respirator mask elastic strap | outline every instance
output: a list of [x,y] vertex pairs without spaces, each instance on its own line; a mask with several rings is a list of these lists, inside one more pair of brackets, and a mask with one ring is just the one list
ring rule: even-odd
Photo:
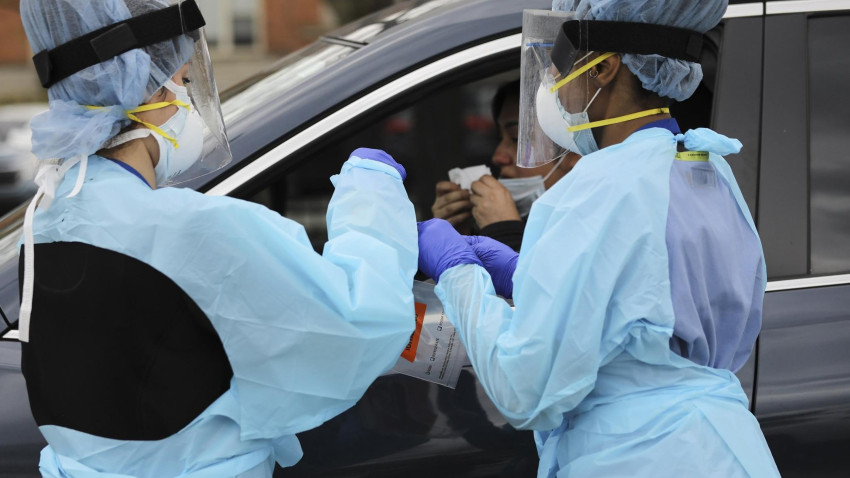
[[574,126],[568,128],[569,131],[573,132],[625,122],[649,116],[661,114],[670,114],[670,108],[657,108],[618,117],[583,124]]
[[[125,111],[127,118],[144,126],[158,134],[171,143],[175,149],[179,147],[177,140],[166,132],[161,128],[153,124],[143,121],[135,114],[164,108],[170,106],[174,106],[186,108],[187,110],[191,109],[190,105],[180,100],[175,100],[168,102],[158,102],[149,104],[145,104],[131,110]],[[87,109],[93,110],[104,109],[100,106],[86,106]]]

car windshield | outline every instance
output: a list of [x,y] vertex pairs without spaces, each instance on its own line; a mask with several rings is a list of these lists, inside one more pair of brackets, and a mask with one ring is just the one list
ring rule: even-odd
[[249,112],[255,111],[258,107],[307,79],[355,51],[353,47],[325,42],[320,40],[286,57],[267,70],[229,89],[222,94],[222,111],[226,124],[230,124]]
[[417,0],[397,3],[397,4],[342,27],[326,36],[328,37],[366,44],[370,42],[382,33],[395,26],[421,17],[443,7],[469,0]]
[[342,27],[306,47],[283,58],[260,73],[224,91],[221,95],[223,113],[226,124],[230,124],[268,101],[271,95],[277,97],[369,43],[388,30],[398,25],[421,17],[441,8],[469,0],[415,0],[397,4]]

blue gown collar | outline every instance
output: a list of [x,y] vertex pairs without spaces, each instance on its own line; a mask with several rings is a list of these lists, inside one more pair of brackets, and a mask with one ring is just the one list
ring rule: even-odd
[[152,189],[150,185],[147,181],[142,175],[141,173],[134,168],[124,162],[110,158],[104,158],[120,166],[131,173],[138,177],[147,186]]
[[663,128],[669,130],[673,134],[681,134],[681,130],[675,118],[668,118],[656,121],[644,125],[636,130],[635,132],[640,131],[647,129],[654,128]]

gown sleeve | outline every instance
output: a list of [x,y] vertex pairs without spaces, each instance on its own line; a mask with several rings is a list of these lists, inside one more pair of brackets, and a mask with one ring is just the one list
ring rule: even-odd
[[436,289],[449,319],[456,325],[483,388],[508,421],[519,429],[550,430],[562,424],[563,414],[577,407],[595,387],[598,369],[623,350],[627,343],[635,340],[650,349],[667,353],[673,320],[664,236],[666,201],[664,184],[618,180],[633,174],[626,170],[618,173],[577,171],[533,205],[514,278],[514,309],[495,294],[488,272],[476,265],[459,265],[444,273]]
[[417,233],[414,210],[396,170],[374,161],[351,158],[332,179],[335,189],[327,213],[329,239],[322,254],[315,253],[302,226],[261,206],[225,197],[207,198],[194,216],[195,232],[190,233],[191,249],[173,260],[181,263],[182,286],[207,314],[221,338],[234,372],[232,388],[239,402],[242,439],[274,438],[311,429],[349,408],[360,398],[372,381],[396,362],[416,323],[411,285],[417,268]]

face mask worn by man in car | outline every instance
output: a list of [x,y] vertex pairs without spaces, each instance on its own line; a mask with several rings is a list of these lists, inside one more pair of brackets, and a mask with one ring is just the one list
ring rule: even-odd
[[546,190],[545,183],[553,174],[566,157],[565,153],[545,176],[536,176],[520,178],[500,178],[499,182],[507,188],[510,193],[519,214],[522,219],[527,217],[535,200],[544,194]]

